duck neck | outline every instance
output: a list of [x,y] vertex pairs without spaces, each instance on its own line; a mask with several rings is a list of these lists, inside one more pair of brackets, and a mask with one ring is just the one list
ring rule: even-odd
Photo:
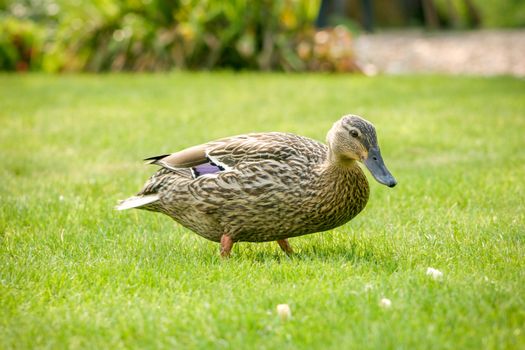
[[318,214],[315,218],[323,218],[322,222],[318,222],[317,229],[324,231],[343,224],[359,213],[365,206],[368,200],[369,194],[369,187],[366,177],[360,167],[355,160],[345,159],[341,159],[330,153],[327,159],[320,169],[316,186],[313,186],[316,196],[314,196],[314,205]]
[[327,188],[331,187],[335,188],[334,193],[338,193],[343,196],[348,196],[349,192],[363,198],[365,203],[368,198],[369,186],[368,182],[364,173],[357,161],[346,157],[342,157],[335,153],[330,152],[322,170],[323,174],[321,177],[322,181]]
[[341,172],[345,172],[350,171],[358,166],[356,161],[352,159],[343,156],[333,151],[329,144],[328,146],[328,151],[327,162],[326,167],[332,171]]
[[359,166],[356,161],[347,159],[343,159],[345,160],[327,161],[324,165],[324,172],[325,176],[329,178],[332,177],[340,179],[346,178],[349,176],[355,175],[362,172]]

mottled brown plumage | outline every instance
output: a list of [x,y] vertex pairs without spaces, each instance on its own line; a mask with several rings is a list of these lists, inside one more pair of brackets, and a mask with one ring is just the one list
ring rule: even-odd
[[293,134],[276,132],[241,135],[223,139],[192,147],[174,154],[148,158],[149,163],[160,165],[161,169],[149,179],[141,192],[119,204],[118,209],[138,208],[165,213],[181,224],[207,239],[221,243],[221,254],[227,256],[234,242],[244,241],[253,242],[278,241],[282,249],[290,254],[291,248],[286,239],[292,237],[328,230],[344,224],[357,215],[366,205],[369,195],[368,181],[357,162],[363,161],[378,181],[393,188],[396,182],[383,164],[373,125],[358,116],[348,115],[336,122],[328,133],[326,145],[311,139]]

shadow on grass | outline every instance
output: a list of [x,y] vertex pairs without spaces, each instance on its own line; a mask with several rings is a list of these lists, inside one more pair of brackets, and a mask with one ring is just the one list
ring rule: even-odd
[[288,256],[277,247],[272,251],[267,249],[263,250],[255,248],[241,249],[232,251],[232,259],[237,260],[249,261],[259,264],[290,262],[307,263],[311,262],[334,263],[347,263],[357,266],[367,266],[379,270],[393,272],[397,270],[399,266],[399,262],[394,251],[387,249],[383,246],[349,244],[343,245],[311,244],[294,249],[294,254]]
[[185,265],[217,266],[225,263],[230,264],[252,264],[256,266],[269,265],[285,263],[302,265],[323,264],[342,264],[385,272],[393,272],[398,269],[402,258],[395,252],[395,247],[386,242],[354,236],[337,238],[315,237],[295,238],[291,243],[295,253],[290,256],[286,255],[275,242],[258,243],[240,242],[234,245],[230,258],[225,261],[219,254],[219,244],[205,240],[190,233],[179,236],[171,234],[160,234],[146,237],[143,233],[134,233],[137,237],[132,241],[141,243],[139,248],[134,244],[127,247],[129,251],[123,255],[145,259],[154,265],[171,264],[178,266]]

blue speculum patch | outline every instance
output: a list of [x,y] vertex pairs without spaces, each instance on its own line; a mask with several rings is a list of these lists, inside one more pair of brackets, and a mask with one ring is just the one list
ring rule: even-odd
[[210,161],[210,162],[198,165],[192,168],[192,173],[195,178],[203,175],[210,174],[214,174],[224,170],[225,169],[221,166],[216,164]]

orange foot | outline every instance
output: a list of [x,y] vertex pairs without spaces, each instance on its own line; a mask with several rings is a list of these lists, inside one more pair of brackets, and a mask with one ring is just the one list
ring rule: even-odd
[[220,245],[220,253],[221,257],[225,258],[229,258],[234,243],[230,236],[224,234],[221,236]]

